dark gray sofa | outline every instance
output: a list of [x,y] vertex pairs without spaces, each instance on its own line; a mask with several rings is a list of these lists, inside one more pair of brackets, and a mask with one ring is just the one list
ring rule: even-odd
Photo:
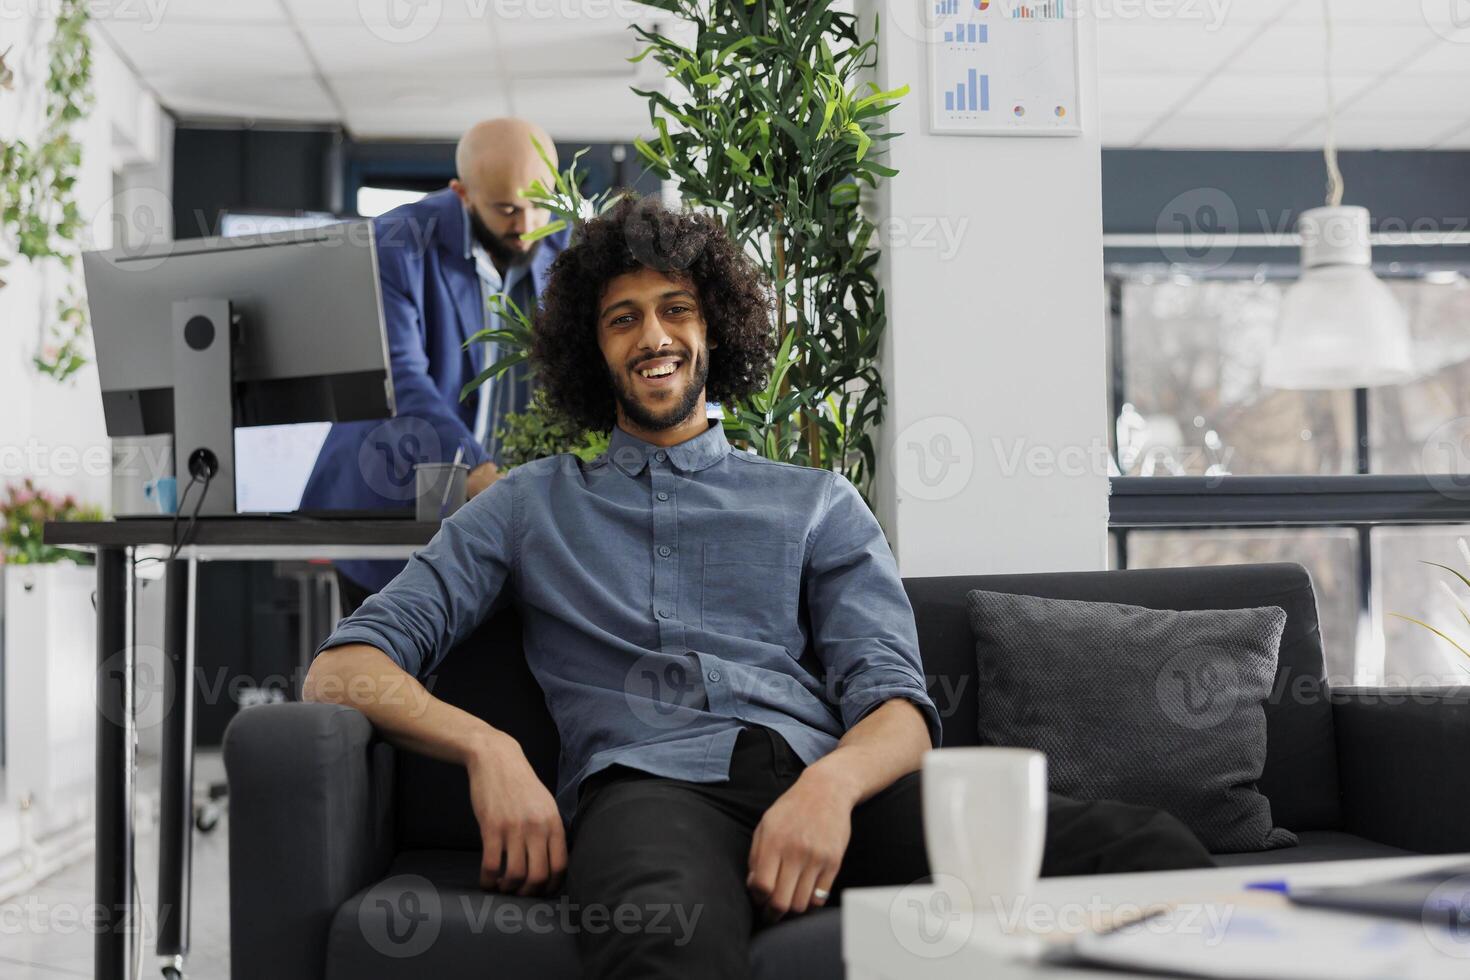
[[[555,912],[509,919],[484,918],[486,895],[476,885],[479,843],[462,770],[387,746],[355,708],[290,702],[251,708],[235,718],[224,739],[231,801],[230,829],[232,974],[236,980],[362,980],[393,977],[574,979],[578,974],[573,937],[554,926]],[[905,581],[915,612],[929,689],[942,713],[946,746],[976,744],[975,666],[963,595],[972,588],[1183,609],[1279,605],[1288,612],[1275,691],[1267,705],[1269,758],[1259,786],[1272,803],[1275,822],[1300,834],[1300,847],[1257,854],[1220,855],[1222,863],[1262,863],[1381,856],[1412,852],[1470,851],[1470,769],[1456,759],[1470,739],[1470,688],[1412,692],[1327,690],[1315,599],[1307,572],[1295,564],[1274,564],[1109,572],[924,578]],[[433,692],[516,736],[545,783],[553,784],[558,751],[557,734],[522,655],[517,617],[509,610],[491,621],[442,664]],[[829,909],[758,932],[750,949],[756,977],[842,977],[838,910]],[[492,911],[509,902],[517,914],[555,901],[492,896]],[[412,926],[388,937],[381,925],[386,910]]]

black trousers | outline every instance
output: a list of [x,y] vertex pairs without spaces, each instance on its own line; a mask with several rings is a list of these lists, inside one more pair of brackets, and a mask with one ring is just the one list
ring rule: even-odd
[[[585,978],[748,978],[748,945],[753,931],[764,926],[745,886],[752,835],[767,808],[793,783],[805,765],[776,731],[752,725],[738,734],[728,782],[711,784],[668,779],[617,765],[594,774],[582,786],[571,832],[567,889],[569,899],[584,911],[595,907],[608,928],[578,930],[577,939]],[[1162,811],[1110,802],[1082,802],[1051,794],[1042,875],[1067,875],[1212,866],[1208,852],[1180,822]],[[843,888],[909,884],[929,876],[921,822],[919,772],[904,776],[853,810],[850,842],[828,906],[839,905]]]

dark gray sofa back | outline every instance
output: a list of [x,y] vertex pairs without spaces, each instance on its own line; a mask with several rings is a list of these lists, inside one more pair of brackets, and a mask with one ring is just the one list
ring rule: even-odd
[[[960,576],[905,579],[905,586],[914,608],[929,690],[942,715],[946,746],[977,744],[976,664],[963,596],[972,589],[1124,603],[1167,609],[1239,608],[1276,604],[1288,613],[1275,692],[1267,707],[1268,761],[1260,787],[1272,804],[1275,823],[1293,830],[1336,829],[1341,825],[1331,708],[1322,685],[1324,667],[1315,600],[1309,576],[1299,564],[1268,564],[1130,571]],[[430,682],[435,695],[484,719],[518,739],[543,782],[554,786],[560,744],[541,692],[524,660],[518,616],[507,608],[445,659]],[[479,837],[469,805],[467,782],[462,769],[400,751],[395,785],[399,848],[479,848]]]

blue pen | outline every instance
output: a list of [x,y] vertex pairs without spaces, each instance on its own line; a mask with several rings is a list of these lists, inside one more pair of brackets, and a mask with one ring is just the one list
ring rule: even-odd
[[1249,883],[1244,887],[1248,890],[1267,891],[1279,893],[1284,895],[1289,893],[1290,889],[1286,880],[1266,880]]

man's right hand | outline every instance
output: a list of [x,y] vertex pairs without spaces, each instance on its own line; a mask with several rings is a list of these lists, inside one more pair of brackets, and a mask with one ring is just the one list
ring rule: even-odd
[[483,888],[520,896],[553,895],[559,891],[568,862],[564,826],[554,798],[535,773],[520,746],[511,737],[497,732],[470,756],[466,763],[473,810],[481,831],[483,847],[480,881]]
[[493,461],[486,461],[471,469],[466,478],[466,499],[472,498],[487,488],[500,478],[501,474]]

